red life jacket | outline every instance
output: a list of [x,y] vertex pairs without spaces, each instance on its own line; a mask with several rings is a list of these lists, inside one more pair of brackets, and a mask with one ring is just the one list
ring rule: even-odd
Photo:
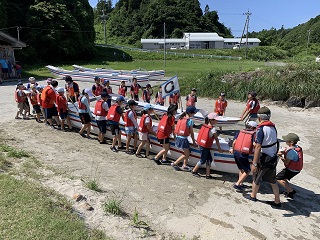
[[172,96],[171,94],[169,100],[170,104],[177,104],[178,101],[180,96],[179,93],[174,93]]
[[125,97],[126,91],[126,87],[124,86],[125,87],[119,86],[118,94],[119,94]]
[[255,134],[255,131],[245,130],[240,130],[239,134],[237,138],[234,146],[234,150],[241,153],[246,154],[252,154],[253,152],[253,143],[252,139],[254,134]]
[[67,109],[67,100],[64,95],[60,96],[62,95],[57,95],[56,102],[58,111],[59,109],[59,112],[61,108],[62,109],[64,113]]
[[107,112],[108,113],[102,106],[105,101],[101,99],[97,101],[95,105],[94,114],[97,116],[105,116],[103,117],[107,116]]
[[150,101],[151,98],[150,91],[146,89],[143,94],[143,96],[142,96],[144,101]]
[[255,98],[251,99],[253,100],[249,100],[247,101],[247,105],[248,105],[250,101],[253,101],[254,103],[254,108],[250,110],[250,113],[253,114],[257,114],[259,109],[260,109],[260,105],[258,100]]
[[119,123],[121,115],[116,111],[116,110],[119,105],[115,104],[113,105],[109,108],[109,110],[107,115],[107,119],[115,122]]
[[213,127],[206,124],[203,124],[201,128],[198,135],[197,140],[197,144],[202,147],[205,148],[211,148],[214,140],[214,136],[210,137],[210,134],[209,134],[212,128]]
[[[297,171],[301,171],[303,167],[303,152],[301,147],[297,145],[294,149],[298,154],[298,161],[291,161],[290,159],[289,164],[285,165],[286,167],[286,168]],[[287,152],[291,150],[289,148],[285,153],[284,155],[286,159]]]
[[94,89],[93,93],[95,96],[100,96],[103,90],[103,85],[102,87],[99,83],[98,87],[96,84],[95,87],[95,91]]
[[191,95],[190,93],[188,96],[187,106],[195,106],[195,101],[196,97]]
[[187,126],[187,122],[188,118],[184,117],[184,118],[178,120],[174,133],[179,136],[189,136],[190,132],[190,128]]
[[172,131],[172,124],[171,126],[168,122],[169,118],[166,113],[162,116],[162,117],[158,125],[158,132],[162,132],[164,135],[169,137],[171,135]]
[[84,96],[81,96],[78,100],[78,108],[84,110],[86,110],[86,105],[81,102],[81,101]]
[[[152,120],[150,116],[145,114],[144,114],[141,119],[139,124],[138,131],[142,133],[146,133],[149,132],[148,126],[152,126]],[[147,125],[145,125],[145,120],[148,118],[150,118],[150,123]]]
[[162,104],[164,103],[164,99],[162,97],[162,93],[158,91],[157,96],[156,102]]
[[136,95],[138,95],[139,91],[139,85],[138,84],[136,85],[131,85],[132,88],[133,86],[133,93]]
[[219,100],[221,99],[217,99],[215,105],[217,115],[218,114],[223,115],[223,114],[225,110],[227,105],[227,101],[226,100],[224,101]]
[[[274,127],[276,131],[277,131],[275,127],[275,124],[273,123],[269,120],[268,121],[264,121],[257,126],[257,132],[259,128],[265,126]],[[273,146],[277,144],[278,144],[278,148],[279,146],[279,144],[278,139],[277,141],[271,144],[264,146],[261,147],[264,148],[268,148]]]
[[71,97],[77,97],[79,94],[79,92],[75,92],[75,88],[74,87],[75,85],[78,90],[79,91],[80,91],[79,86],[76,82],[72,82],[72,84],[68,85],[67,83],[66,86],[66,91],[68,92],[68,96]]
[[20,103],[25,101],[25,98],[23,98],[27,95],[23,92],[23,90],[20,91],[22,92],[22,96],[19,96],[18,92],[21,90],[17,90],[15,92],[15,101],[18,103]]
[[112,94],[112,88],[109,86],[104,88],[105,90],[108,94]]
[[124,117],[125,127],[130,127],[134,126],[133,122],[132,121],[128,116],[130,112],[133,112],[135,120],[136,118],[136,112],[132,110],[128,110],[125,114]]

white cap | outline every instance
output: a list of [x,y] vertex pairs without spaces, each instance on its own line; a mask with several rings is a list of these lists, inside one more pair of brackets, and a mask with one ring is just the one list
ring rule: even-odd
[[85,89],[84,88],[84,92],[90,96],[88,97],[93,97],[93,93],[92,93],[91,89],[87,89],[89,88]]
[[255,121],[250,121],[245,125],[256,128],[258,125]]
[[61,92],[64,93],[65,89],[63,87],[59,87],[55,90],[59,93]]

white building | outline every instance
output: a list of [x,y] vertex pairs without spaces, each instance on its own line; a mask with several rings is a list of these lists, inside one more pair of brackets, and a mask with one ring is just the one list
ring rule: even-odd
[[[240,38],[224,38],[220,36],[216,33],[184,33],[183,38],[179,39],[141,39],[142,49],[164,49],[164,41],[166,44],[166,48],[169,49],[214,49],[233,48],[236,44],[240,44]],[[248,38],[248,47],[259,46],[260,40],[256,38]],[[244,38],[242,40],[242,45],[247,40]]]

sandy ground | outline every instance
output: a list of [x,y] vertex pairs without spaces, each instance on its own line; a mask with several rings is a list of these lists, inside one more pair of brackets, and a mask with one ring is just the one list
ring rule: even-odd
[[[241,193],[234,192],[232,185],[238,177],[232,174],[213,172],[214,180],[192,177],[190,173],[176,172],[169,166],[159,166],[147,159],[139,159],[121,152],[113,154],[108,145],[99,145],[96,140],[82,139],[77,133],[53,130],[32,120],[15,120],[16,106],[13,95],[16,82],[7,82],[0,86],[0,114],[0,129],[2,136],[8,143],[29,151],[48,167],[42,171],[45,177],[41,180],[43,184],[66,196],[71,201],[90,227],[96,227],[115,239],[266,239],[320,239],[320,189],[319,138],[320,132],[319,123],[320,109],[315,108],[306,110],[298,109],[290,109],[273,103],[263,102],[272,110],[272,119],[277,125],[279,136],[292,132],[297,133],[300,137],[305,156],[305,169],[291,181],[297,192],[293,201],[280,196],[284,206],[280,209],[273,209],[262,201],[274,199],[269,184],[263,184],[256,203],[246,200]],[[111,198],[122,199],[123,210],[130,216],[137,210],[140,219],[148,224],[150,229],[132,227],[130,217],[116,217],[104,214],[101,204]],[[71,198],[74,193],[83,193],[95,210],[88,212]],[[229,101],[227,116],[240,116],[244,106],[244,102]],[[82,180],[97,179],[103,189],[103,193],[97,193],[85,188]],[[211,111],[213,104],[213,100],[199,99],[198,106]],[[82,88],[91,84],[79,84]],[[49,168],[57,169],[53,173]],[[282,169],[282,163],[277,168]]]

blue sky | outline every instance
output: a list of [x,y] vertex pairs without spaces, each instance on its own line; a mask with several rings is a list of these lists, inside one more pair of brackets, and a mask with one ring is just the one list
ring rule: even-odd
[[[246,19],[246,17],[242,14],[248,11],[253,14],[250,16],[249,31],[259,31],[263,29],[269,29],[273,27],[279,29],[283,24],[285,28],[292,28],[298,25],[306,22],[311,18],[313,18],[320,14],[320,0],[307,0],[303,1],[299,0],[270,0],[266,1],[252,0],[244,0],[240,1],[236,0],[200,0],[201,7],[203,10],[207,3],[211,11],[215,10],[218,11],[220,22],[224,23],[227,27],[231,28],[232,32],[235,37],[240,36],[243,30]],[[91,6],[95,7],[98,1],[99,0],[89,0]],[[113,4],[117,2],[117,0],[113,0]]]

